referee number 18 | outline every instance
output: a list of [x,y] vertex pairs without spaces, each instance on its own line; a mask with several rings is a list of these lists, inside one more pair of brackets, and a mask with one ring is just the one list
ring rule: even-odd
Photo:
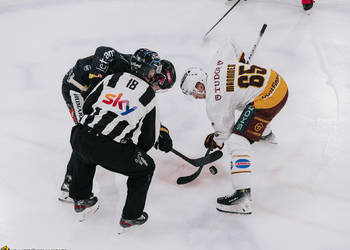
[[126,86],[127,87],[133,90],[135,89],[139,82],[138,81],[134,79],[130,79]]

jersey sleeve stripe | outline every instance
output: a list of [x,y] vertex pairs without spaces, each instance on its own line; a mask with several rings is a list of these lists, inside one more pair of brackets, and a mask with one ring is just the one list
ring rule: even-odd
[[129,139],[133,137],[135,131],[139,128],[141,120],[136,124],[135,128],[134,128],[127,133],[124,138],[125,139]]
[[154,98],[155,96],[155,91],[149,86],[145,92],[139,99],[140,103],[144,106],[146,107]]
[[109,81],[107,85],[108,87],[115,88],[116,84],[118,81],[120,77],[123,73],[117,73],[113,75]]
[[143,122],[141,128],[141,133],[138,138],[138,144],[141,148],[147,152],[150,148],[152,148],[157,138],[156,137],[156,131],[155,131],[157,119],[156,118],[156,107],[155,107],[144,117]]

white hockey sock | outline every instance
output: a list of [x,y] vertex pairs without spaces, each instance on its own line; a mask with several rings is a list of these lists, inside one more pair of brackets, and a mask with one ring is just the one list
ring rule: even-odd
[[232,186],[234,190],[244,189],[246,188],[250,188],[252,183],[251,178],[252,180],[252,164],[250,155],[234,155],[232,158],[230,165],[231,165],[231,174]]
[[230,164],[230,171],[233,189],[236,190],[241,189],[250,188],[252,183],[252,161],[251,157],[252,153],[250,144],[248,140],[242,136],[236,134],[232,134],[228,141],[231,156],[232,156]]

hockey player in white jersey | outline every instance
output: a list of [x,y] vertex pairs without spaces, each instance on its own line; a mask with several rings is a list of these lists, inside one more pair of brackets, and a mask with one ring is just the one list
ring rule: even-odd
[[[204,72],[201,68],[193,67],[186,70],[180,85],[183,93],[192,96],[197,99],[205,99],[207,115],[213,127],[215,132],[208,135],[205,140],[205,147],[222,149],[225,144],[231,157],[229,164],[233,189],[233,193],[217,199],[217,210],[223,212],[246,214],[252,213],[251,186],[252,171],[254,166],[251,159],[253,153],[250,145],[255,142],[273,136],[269,123],[285,104],[288,97],[288,88],[283,78],[277,73],[271,69],[255,65],[244,64],[243,57],[235,55],[227,57],[220,50],[209,73]],[[242,112],[239,118],[235,118],[235,110]]]

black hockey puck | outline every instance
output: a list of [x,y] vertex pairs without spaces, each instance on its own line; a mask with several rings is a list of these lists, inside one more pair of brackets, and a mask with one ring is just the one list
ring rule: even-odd
[[212,175],[216,175],[217,173],[218,172],[216,167],[215,166],[211,166],[209,169],[209,170]]

